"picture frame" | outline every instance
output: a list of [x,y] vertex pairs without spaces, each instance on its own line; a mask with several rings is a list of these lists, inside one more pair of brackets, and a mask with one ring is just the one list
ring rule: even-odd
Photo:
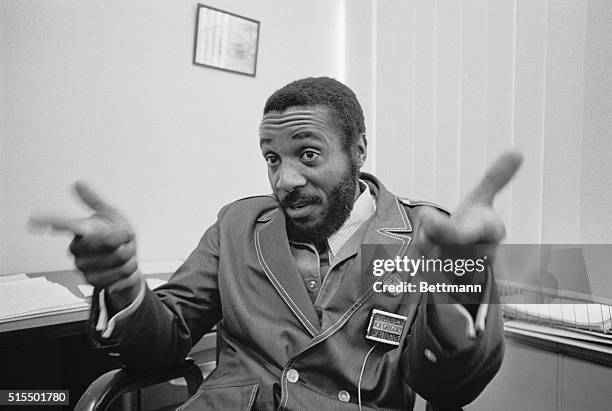
[[259,35],[260,22],[256,20],[202,4],[198,4],[196,14],[196,24],[194,44],[193,64],[254,77],[256,76]]

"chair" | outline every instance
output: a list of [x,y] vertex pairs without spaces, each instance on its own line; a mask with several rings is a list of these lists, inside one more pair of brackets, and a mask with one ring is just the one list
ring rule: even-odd
[[[202,383],[216,367],[218,360],[218,355],[219,337],[214,326],[210,332],[206,333],[192,349],[189,354],[193,358],[187,357],[182,363],[170,368],[153,372],[140,372],[124,367],[110,371],[102,375],[92,382],[80,398],[75,407],[76,411],[105,411],[124,394],[132,392],[169,381],[173,379],[183,377],[187,383],[188,399],[195,394]],[[199,359],[200,365],[195,362]]]
[[[200,369],[193,359],[187,358],[183,363],[168,369],[151,373],[136,372],[125,367],[121,369],[112,370],[104,374],[91,383],[87,390],[81,397],[75,407],[75,410],[82,411],[101,411],[105,410],[122,395],[131,392],[168,381],[175,378],[184,377],[187,383],[188,397],[193,396],[202,383],[204,378]],[[205,370],[207,375],[215,367]]]

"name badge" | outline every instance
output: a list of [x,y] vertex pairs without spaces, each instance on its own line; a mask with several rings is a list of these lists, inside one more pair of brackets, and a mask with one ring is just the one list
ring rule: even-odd
[[370,318],[368,328],[366,334],[366,338],[372,340],[385,343],[387,344],[399,346],[402,333],[405,325],[407,321],[407,317],[396,314],[383,311],[377,309],[373,309]]

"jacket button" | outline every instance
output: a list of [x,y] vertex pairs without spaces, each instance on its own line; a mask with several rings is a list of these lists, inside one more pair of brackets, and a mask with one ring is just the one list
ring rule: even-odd
[[317,284],[318,283],[314,280],[310,280],[307,285],[309,289],[314,290],[316,288]]
[[435,354],[430,350],[429,349],[425,349],[424,351],[424,355],[430,362],[435,363],[437,362],[437,358]]
[[294,383],[298,381],[299,377],[299,375],[298,371],[294,369],[290,369],[287,373],[287,379],[290,383]]
[[388,286],[394,286],[395,290],[393,291],[387,290],[385,293],[386,295],[395,297],[401,294],[401,292],[399,289],[402,283],[402,278],[396,273],[391,273],[382,283]]
[[339,400],[343,402],[349,402],[350,400],[350,394],[345,390],[341,390],[340,392],[339,390],[338,396]]

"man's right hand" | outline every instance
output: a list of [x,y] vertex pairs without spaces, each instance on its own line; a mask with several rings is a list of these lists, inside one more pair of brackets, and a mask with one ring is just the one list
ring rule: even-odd
[[106,289],[111,293],[116,293],[115,309],[120,309],[128,305],[137,296],[141,282],[137,269],[135,237],[134,233],[126,219],[118,210],[108,204],[90,188],[83,183],[77,182],[74,186],[75,191],[81,200],[96,213],[87,218],[73,219],[50,215],[34,215],[30,217],[30,226],[44,228],[75,234],[69,249],[75,258],[75,265],[84,275],[88,283],[94,286]]

